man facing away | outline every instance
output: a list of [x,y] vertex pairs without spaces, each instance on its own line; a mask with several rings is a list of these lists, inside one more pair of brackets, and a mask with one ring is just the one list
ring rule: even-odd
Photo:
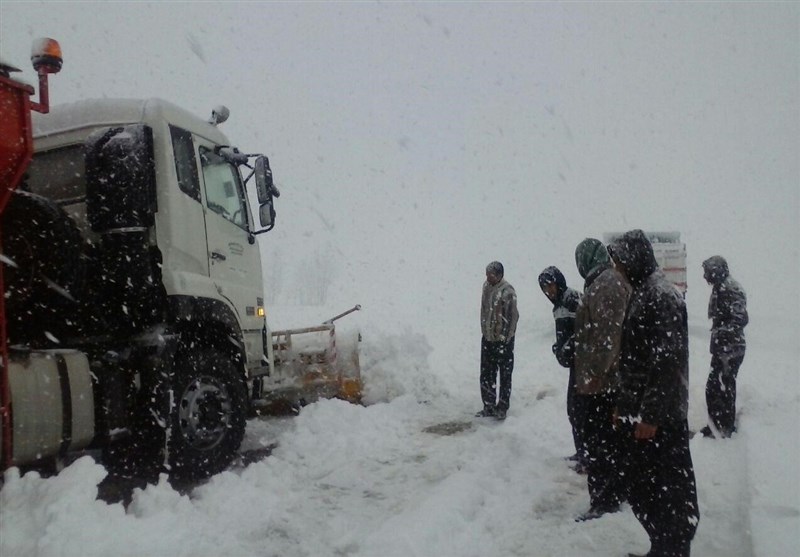
[[493,261],[486,266],[486,280],[483,286],[480,317],[482,334],[481,349],[480,388],[484,408],[476,414],[480,417],[493,416],[501,420],[505,419],[510,403],[512,373],[514,365],[514,339],[518,319],[517,300],[515,290],[511,284],[504,280],[504,267],[499,261]]
[[688,332],[686,307],[682,296],[669,282],[658,267],[650,242],[641,230],[631,230],[608,247],[614,263],[631,284],[633,289],[624,321],[620,357],[616,420],[620,428],[626,457],[625,472],[628,500],[636,517],[647,532],[652,546],[646,557],[689,557],[691,543],[700,519],[694,471],[689,445],[689,433],[687,420],[688,398]]
[[720,256],[713,256],[702,263],[705,279],[712,287],[708,310],[708,318],[712,320],[710,351],[712,356],[711,367],[706,386],[706,399],[710,423],[700,431],[707,437],[730,437],[735,430],[736,400],[736,381],[739,368],[743,361],[746,347],[744,329],[748,322],[746,294],[740,284],[731,277],[726,260]]
[[620,474],[620,438],[613,426],[613,414],[623,322],[631,288],[622,275],[613,268],[605,246],[598,239],[588,238],[577,244],[575,258],[578,271],[584,279],[584,294],[576,312],[575,355],[577,392],[583,411],[582,437],[588,453],[587,482],[590,498],[590,509],[578,517],[579,521],[597,518],[608,512],[616,512],[625,498],[623,478]]
[[580,294],[567,286],[563,273],[555,266],[546,267],[540,274],[538,280],[541,289],[545,295],[553,304],[553,314],[555,325],[556,341],[551,347],[557,361],[561,366],[569,369],[569,376],[567,390],[567,414],[572,430],[573,440],[576,452],[568,459],[577,461],[577,469],[582,471],[585,467],[585,449],[580,436],[581,424],[583,419],[577,402],[575,382],[574,347],[574,333],[575,313],[580,300]]

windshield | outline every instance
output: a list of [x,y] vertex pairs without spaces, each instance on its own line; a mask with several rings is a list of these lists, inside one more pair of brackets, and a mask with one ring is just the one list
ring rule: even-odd
[[242,228],[246,228],[246,213],[244,209],[244,199],[238,170],[219,156],[202,146],[200,150],[202,168],[206,194],[206,203],[209,208]]

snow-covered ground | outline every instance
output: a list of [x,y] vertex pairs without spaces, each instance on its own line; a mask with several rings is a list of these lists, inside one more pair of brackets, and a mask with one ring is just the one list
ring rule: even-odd
[[[368,405],[360,407],[331,399],[307,406],[298,416],[249,421],[245,449],[278,443],[271,456],[245,467],[225,472],[182,496],[166,482],[136,490],[129,508],[96,500],[98,484],[106,474],[103,468],[85,456],[51,479],[9,471],[0,496],[0,556],[179,556],[183,555],[276,556],[576,556],[624,556],[628,550],[646,551],[648,539],[629,510],[581,524],[572,518],[587,507],[586,479],[569,469],[563,458],[572,451],[565,411],[565,375],[550,353],[552,322],[544,304],[540,314],[523,316],[519,332],[511,412],[505,423],[471,417],[480,406],[477,385],[478,327],[473,323],[444,323],[435,340],[411,329],[380,331],[378,315],[352,317],[363,330],[362,356]],[[797,424],[800,413],[797,379],[796,325],[762,315],[754,308],[747,356],[740,375],[740,423],[737,435],[724,441],[695,437],[692,445],[702,515],[692,554],[704,557],[788,557],[796,554],[800,521]],[[708,364],[706,323],[702,312],[691,312],[691,426],[704,425],[704,380]],[[286,308],[275,311],[297,319],[328,316],[325,308]]]

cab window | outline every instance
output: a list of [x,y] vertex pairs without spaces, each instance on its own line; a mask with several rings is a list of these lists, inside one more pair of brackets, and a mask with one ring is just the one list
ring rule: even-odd
[[246,229],[246,213],[239,174],[236,168],[207,148],[200,147],[200,156],[206,195],[206,205],[209,210],[219,214],[228,220],[241,227]]
[[200,202],[200,188],[193,142],[191,133],[187,131],[170,125],[170,131],[172,140],[178,184],[181,190],[195,200]]

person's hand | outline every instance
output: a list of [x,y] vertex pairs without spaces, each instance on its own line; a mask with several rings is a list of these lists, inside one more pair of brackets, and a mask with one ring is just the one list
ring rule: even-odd
[[600,391],[603,383],[603,380],[599,377],[591,377],[583,382],[583,387],[582,391],[585,393],[596,393]]
[[634,438],[638,440],[648,440],[653,438],[656,434],[658,426],[657,425],[649,424],[642,422],[636,423],[634,431]]

